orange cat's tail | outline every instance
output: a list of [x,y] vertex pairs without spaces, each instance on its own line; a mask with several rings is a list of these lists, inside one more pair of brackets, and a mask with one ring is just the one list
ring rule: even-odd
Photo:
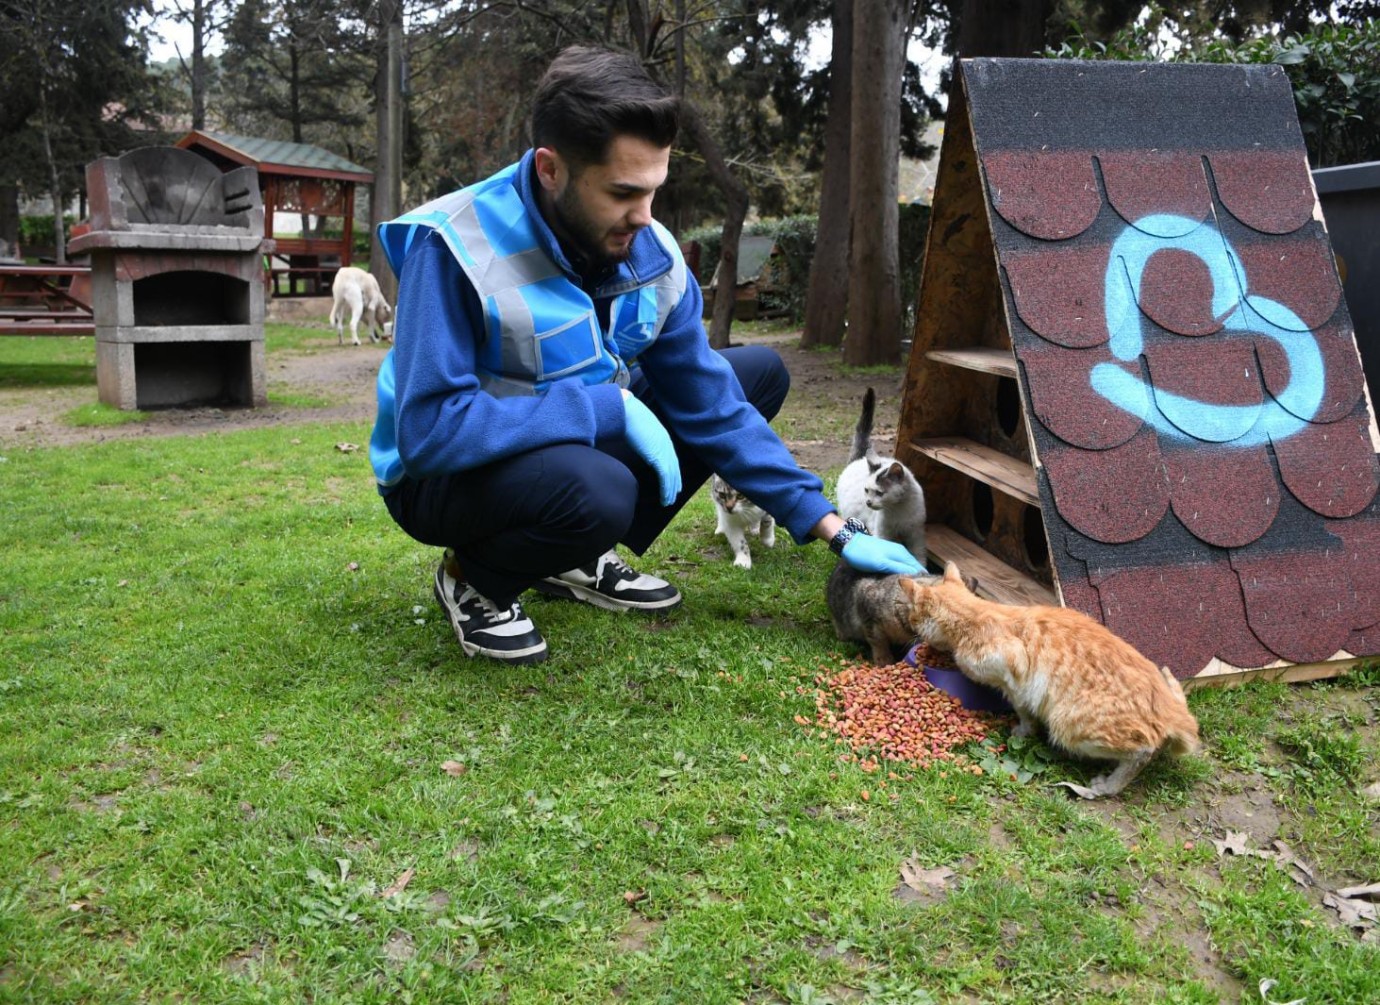
[[1202,749],[1197,720],[1188,709],[1185,695],[1180,683],[1166,667],[1161,667],[1160,671],[1170,690],[1177,698],[1177,708],[1167,724],[1164,747],[1167,751],[1176,756],[1197,753]]

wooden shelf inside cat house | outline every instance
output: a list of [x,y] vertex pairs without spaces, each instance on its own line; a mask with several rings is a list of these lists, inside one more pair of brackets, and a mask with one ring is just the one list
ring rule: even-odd
[[934,562],[955,561],[980,594],[1006,603],[1051,603],[1085,612],[1186,683],[1225,683],[1255,678],[1304,680],[1336,675],[1380,652],[1380,432],[1366,391],[1355,335],[1311,177],[1287,77],[1279,67],[963,58],[955,66],[897,432],[896,455],[914,471],[926,492],[928,549]]
[[983,597],[1013,604],[1055,604],[1059,602],[1027,432],[1017,363],[1007,328],[993,245],[968,119],[960,113],[947,122],[931,219],[911,353],[903,386],[896,452],[925,487],[927,511],[927,549],[934,564],[955,562]]

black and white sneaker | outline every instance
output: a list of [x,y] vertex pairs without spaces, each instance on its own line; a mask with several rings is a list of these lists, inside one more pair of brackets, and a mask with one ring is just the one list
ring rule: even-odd
[[547,643],[516,601],[506,609],[500,608],[463,580],[456,580],[447,569],[447,558],[443,559],[436,572],[434,588],[435,596],[448,617],[463,651],[469,656],[482,655],[514,664],[534,663],[545,660],[548,654]]
[[533,588],[548,595],[581,601],[614,611],[638,610],[655,611],[670,609],[680,604],[682,597],[674,586],[654,576],[637,572],[624,563],[615,551],[611,550],[591,562],[554,577],[549,577],[534,584]]

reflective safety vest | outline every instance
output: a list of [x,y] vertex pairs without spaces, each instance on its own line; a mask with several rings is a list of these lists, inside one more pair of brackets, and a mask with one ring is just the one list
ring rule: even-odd
[[378,228],[385,256],[398,276],[411,243],[433,230],[440,234],[478,293],[484,316],[485,334],[477,356],[481,389],[495,396],[542,394],[555,380],[576,377],[588,384],[613,382],[627,387],[629,363],[654,342],[686,288],[687,270],[676,241],[662,225],[653,221],[650,231],[667,256],[667,269],[643,278],[623,269],[595,292],[602,298],[612,296],[609,331],[602,331],[593,301],[541,247],[533,221],[514,182],[517,170],[529,170],[528,157],[473,186],[445,195]]

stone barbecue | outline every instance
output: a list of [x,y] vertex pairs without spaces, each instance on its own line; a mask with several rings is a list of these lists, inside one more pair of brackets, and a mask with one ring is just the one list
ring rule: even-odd
[[255,169],[246,167],[224,173],[196,154],[173,147],[148,147],[96,160],[86,167],[91,229],[71,242],[72,253],[91,255],[93,313],[96,333],[99,400],[124,410],[209,405],[261,406],[265,404],[263,256],[272,246],[264,241],[264,216]]

